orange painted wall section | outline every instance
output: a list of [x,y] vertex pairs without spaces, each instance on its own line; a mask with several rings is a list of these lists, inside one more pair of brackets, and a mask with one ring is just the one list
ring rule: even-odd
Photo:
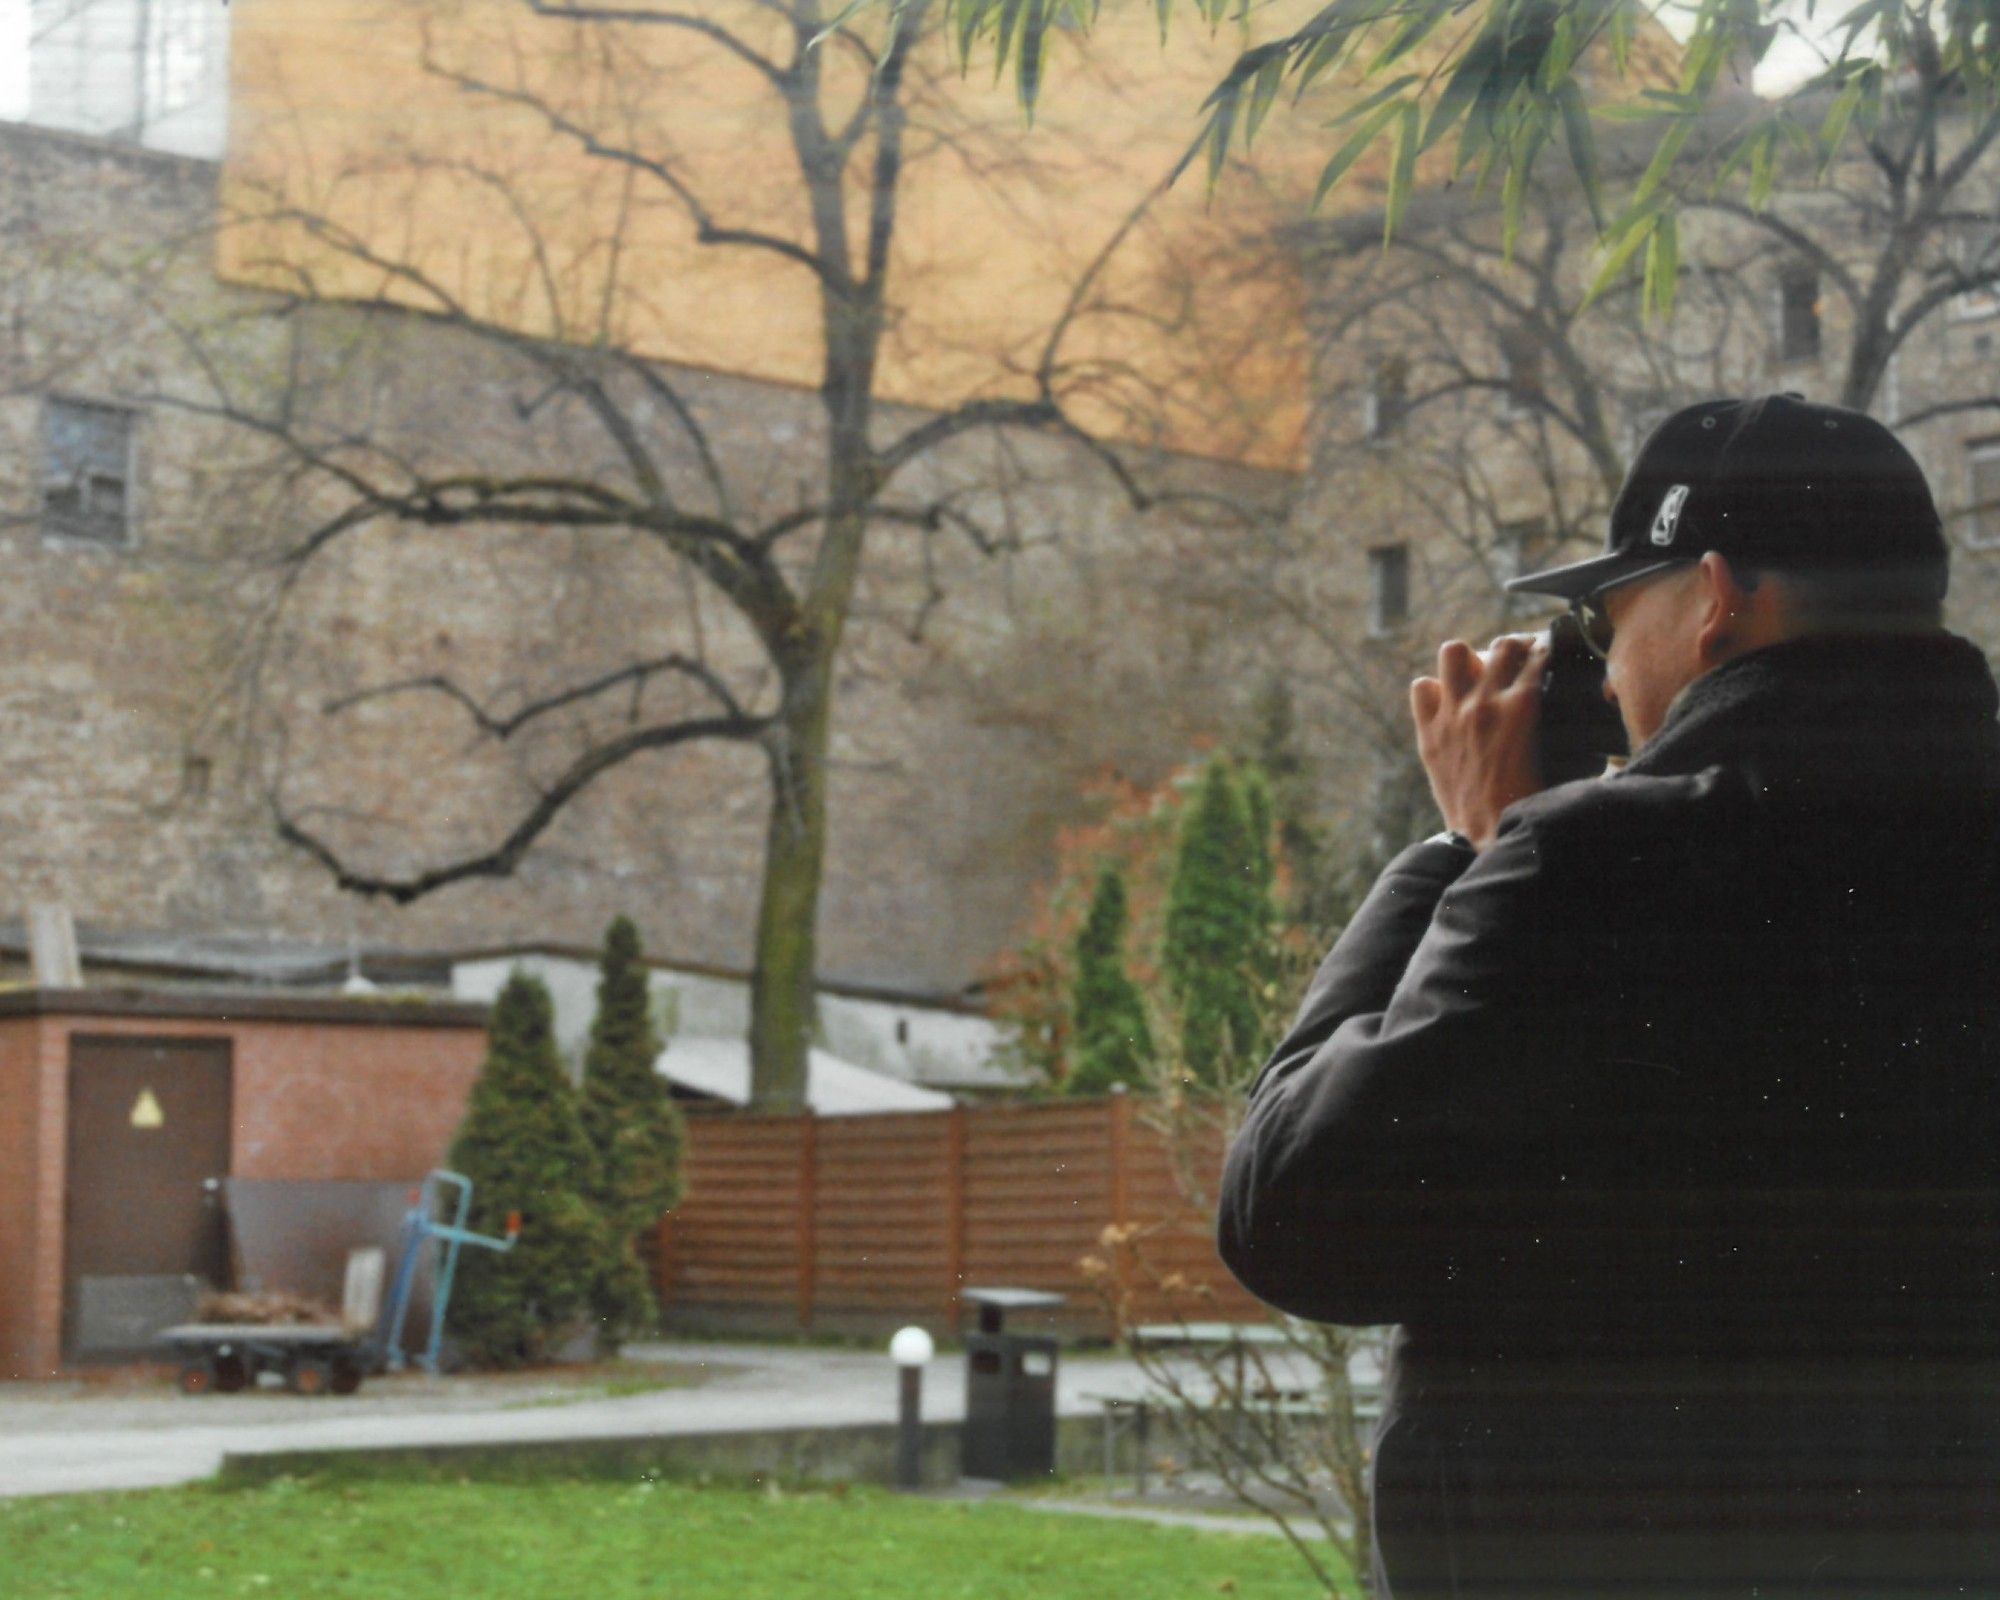
[[[584,25],[534,16],[521,0],[235,0],[228,208],[238,221],[221,246],[224,275],[326,295],[459,305],[481,317],[586,345],[600,338],[675,363],[815,388],[824,347],[815,285],[807,270],[758,250],[699,243],[687,208],[657,176],[587,154],[549,113],[670,164],[719,224],[803,241],[811,228],[778,94],[760,74],[696,34],[651,27]],[[885,398],[938,409],[977,396],[1033,394],[1028,376],[1081,275],[1194,138],[1200,104],[1246,36],[1184,20],[1163,55],[1151,6],[1110,7],[1089,47],[1061,38],[1051,50],[1051,89],[1031,131],[1008,82],[957,70],[941,37],[926,40],[910,69],[911,129],[890,284],[895,311],[878,391]],[[1302,447],[1306,351],[1301,280],[1270,234],[1298,214],[1324,152],[1313,116],[1275,116],[1258,142],[1254,172],[1209,194],[1198,169],[1156,202],[1113,257],[1062,354],[1081,420],[1113,436],[1258,466],[1296,467]],[[767,51],[785,49],[769,14],[749,0],[710,0],[686,10],[729,26]],[[866,85],[856,55],[824,48],[828,101],[844,116]],[[866,211],[857,205],[849,236],[857,260]],[[546,112],[500,98],[520,92],[544,101]],[[316,245],[296,223],[304,215],[321,230]]]

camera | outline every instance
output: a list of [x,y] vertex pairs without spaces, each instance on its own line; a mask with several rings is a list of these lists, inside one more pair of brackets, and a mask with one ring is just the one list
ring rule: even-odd
[[1602,774],[1608,760],[1629,754],[1624,727],[1615,707],[1604,698],[1605,663],[1590,650],[1575,619],[1567,614],[1557,617],[1548,629],[1549,655],[1543,676],[1537,738],[1540,767],[1546,787]]

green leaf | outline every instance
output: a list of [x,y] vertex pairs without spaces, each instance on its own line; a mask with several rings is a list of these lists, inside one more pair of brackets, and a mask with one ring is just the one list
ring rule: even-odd
[[1504,56],[1496,55],[1492,68],[1479,85],[1468,111],[1457,154],[1456,171],[1462,173],[1477,154],[1490,148],[1494,139],[1496,123],[1508,97],[1511,81],[1506,70]]
[[1260,68],[1253,81],[1250,103],[1244,124],[1243,136],[1246,146],[1255,138],[1282,84],[1286,63],[1282,54],[1273,57]]
[[[1432,109],[1423,140],[1423,148],[1427,150],[1457,123],[1474,102],[1499,60],[1498,42],[1488,37],[1475,42],[1447,82]],[[1461,145],[1461,171],[1463,166],[1464,150]]]
[[1635,25],[1635,9],[1621,4],[1613,6],[1608,31],[1608,42],[1616,75],[1623,77],[1628,72]]
[[1607,238],[1607,250],[1604,262],[1579,305],[1579,311],[1588,308],[1615,282],[1641,247],[1647,245],[1659,218],[1659,209],[1654,208],[1638,214],[1628,214]]
[[1822,174],[1831,163],[1862,100],[1864,84],[1861,75],[1855,75],[1836,97],[1829,108],[1818,137]]
[[[873,7],[875,0],[849,0],[810,40],[809,48],[817,48],[834,35],[860,12]],[[901,5],[892,5],[889,15],[889,25],[892,31],[900,25],[905,10]]]
[[1398,95],[1418,80],[1418,74],[1403,74],[1337,114],[1325,125],[1329,128],[1338,128],[1368,114],[1385,101]]
[[1219,107],[1211,119],[1208,134],[1207,180],[1211,191],[1219,179],[1226,161],[1240,96],[1232,93],[1225,106]]
[[1364,78],[1371,77],[1396,62],[1433,34],[1439,23],[1453,10],[1454,0],[1427,0],[1424,5],[1410,12],[1391,33],[1388,41],[1363,71]]
[[1776,130],[1774,129],[1757,142],[1751,158],[1751,172],[1747,200],[1753,209],[1762,210],[1768,202],[1774,189],[1776,170]]
[[1599,163],[1587,108],[1580,88],[1574,79],[1565,79],[1556,91],[1570,157],[1596,230],[1601,234],[1604,230]]
[[1557,18],[1549,46],[1543,58],[1539,73],[1540,85],[1544,92],[1549,92],[1567,78],[1577,51],[1576,33],[1572,14],[1565,10]]
[[1629,206],[1635,208],[1642,206],[1652,198],[1672,168],[1694,127],[1693,118],[1683,118],[1664,135],[1647,169],[1633,193]]
[[1671,315],[1677,285],[1678,263],[1677,223],[1671,211],[1661,215],[1648,240],[1642,297],[1643,310],[1648,319],[1656,318],[1665,319]]
[[996,26],[995,83],[999,81],[1013,54],[1015,38],[1025,0],[1001,0]]
[[1301,96],[1310,85],[1340,58],[1348,35],[1328,32],[1314,36],[1301,55],[1295,59],[1294,76],[1297,91]]
[[1508,166],[1503,188],[1502,227],[1502,254],[1504,260],[1512,262],[1521,224],[1525,216],[1527,189],[1534,163],[1547,136],[1546,124],[1529,123],[1508,150]]
[[1402,109],[1398,103],[1392,102],[1379,107],[1360,125],[1323,168],[1311,204],[1315,210],[1375,138],[1383,126]]
[[1032,122],[1042,78],[1048,41],[1047,14],[1038,0],[1029,0],[1028,12],[1022,29],[1018,78],[1018,91],[1021,104]]
[[1396,136],[1396,143],[1384,216],[1384,244],[1388,244],[1401,220],[1414,187],[1416,158],[1422,131],[1422,108],[1416,100],[1410,100],[1401,107]]

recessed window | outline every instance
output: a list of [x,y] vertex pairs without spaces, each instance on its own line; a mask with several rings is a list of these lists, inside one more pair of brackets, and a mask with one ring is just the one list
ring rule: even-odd
[[1968,445],[1968,543],[1975,548],[2000,548],[2000,439],[1989,439]]
[[50,398],[43,408],[44,487],[43,524],[45,535],[122,546],[131,542],[130,485],[134,414],[125,408]]
[[1980,224],[1965,230],[1953,241],[1948,251],[1950,266],[1965,280],[1975,285],[1954,297],[1950,303],[1950,314],[1953,319],[1968,320],[2000,315],[2000,282],[1994,281],[1996,273],[2000,273],[2000,228],[1989,224]]
[[1821,300],[1819,271],[1810,265],[1797,264],[1786,268],[1780,273],[1780,360],[1787,362],[1817,360],[1821,350]]
[[1387,439],[1400,425],[1408,409],[1409,363],[1404,357],[1394,356],[1378,361],[1372,369],[1365,407],[1365,430],[1371,440]]
[[1543,342],[1531,329],[1515,328],[1503,331],[1500,342],[1506,384],[1503,403],[1504,414],[1514,415],[1536,410],[1543,393]]
[[899,1017],[896,1022],[895,1029],[895,1037],[898,1045],[908,1045],[910,1032],[908,1019]]
[[1406,545],[1396,544],[1369,549],[1369,633],[1379,637],[1394,632],[1407,620],[1409,613],[1409,552]]

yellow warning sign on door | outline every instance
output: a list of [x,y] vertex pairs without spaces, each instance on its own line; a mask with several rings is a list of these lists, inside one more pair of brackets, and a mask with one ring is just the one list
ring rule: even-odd
[[164,1125],[164,1113],[151,1088],[143,1089],[130,1112],[130,1125],[136,1129],[158,1129]]

